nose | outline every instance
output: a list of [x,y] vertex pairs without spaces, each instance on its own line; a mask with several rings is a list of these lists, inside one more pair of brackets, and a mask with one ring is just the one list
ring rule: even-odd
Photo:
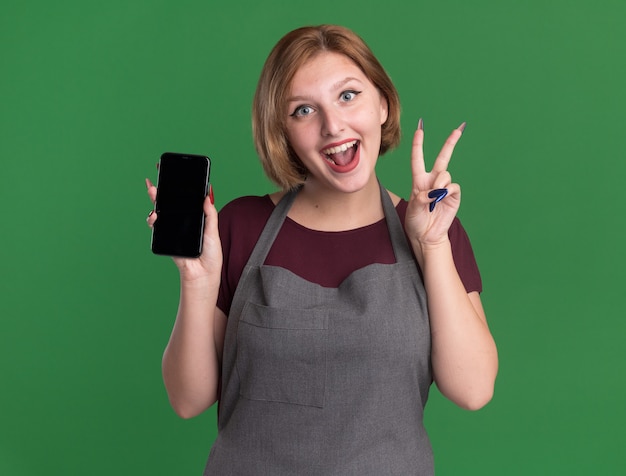
[[321,132],[323,136],[335,136],[344,130],[344,124],[340,112],[332,109],[328,109],[321,112],[322,119]]

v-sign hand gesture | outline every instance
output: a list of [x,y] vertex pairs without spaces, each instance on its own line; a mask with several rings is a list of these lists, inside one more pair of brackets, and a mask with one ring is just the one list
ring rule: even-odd
[[465,123],[461,124],[458,128],[452,131],[437,157],[431,171],[426,172],[423,149],[424,135],[422,118],[420,119],[413,139],[411,159],[413,186],[406,213],[405,224],[407,233],[413,244],[422,249],[432,246],[437,246],[448,239],[447,234],[460,205],[461,192],[459,184],[452,183],[451,176],[447,169],[455,146],[465,127]]

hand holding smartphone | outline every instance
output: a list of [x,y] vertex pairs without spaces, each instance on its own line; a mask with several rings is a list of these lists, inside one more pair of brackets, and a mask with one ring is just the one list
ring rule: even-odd
[[152,252],[161,255],[196,258],[201,255],[205,219],[203,205],[208,192],[210,172],[210,160],[208,156],[174,153],[163,153],[160,159],[155,206],[157,217],[152,230]]

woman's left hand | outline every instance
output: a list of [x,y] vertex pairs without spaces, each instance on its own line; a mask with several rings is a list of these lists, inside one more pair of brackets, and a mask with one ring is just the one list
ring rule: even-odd
[[[462,134],[465,123],[453,130],[441,150],[430,172],[426,172],[423,149],[424,132],[421,119],[413,139],[411,159],[413,184],[412,191],[409,201],[405,221],[406,231],[413,244],[422,249],[438,245],[448,240],[448,230],[455,217],[460,205],[461,193],[460,186],[452,181],[451,176],[447,169],[455,146]],[[436,199],[433,195],[441,195],[441,189],[447,190],[447,195],[436,204],[432,204]]]
[[[498,366],[497,350],[487,324],[479,293],[475,291],[467,292],[459,276],[453,257],[448,231],[460,206],[460,186],[452,182],[447,168],[456,144],[461,136],[464,128],[464,123],[450,133],[430,172],[426,172],[423,153],[424,130],[419,126],[414,136],[412,152],[412,165],[413,187],[406,214],[405,227],[423,275],[424,286],[428,296],[428,313],[432,339],[431,358],[434,381],[443,395],[463,408],[475,410],[485,405],[492,397]],[[428,196],[432,191],[447,188],[448,194],[432,208],[431,203],[436,199]]]

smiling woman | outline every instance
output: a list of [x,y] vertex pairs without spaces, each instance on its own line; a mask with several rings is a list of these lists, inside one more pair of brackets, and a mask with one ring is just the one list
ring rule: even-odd
[[[460,201],[460,186],[453,183],[447,167],[464,125],[452,131],[429,173],[425,168],[422,147],[424,133],[421,119],[413,141],[411,164],[413,187],[408,202],[382,188],[374,170],[379,156],[399,142],[399,106],[397,92],[381,65],[358,35],[342,27],[325,25],[294,30],[280,40],[265,63],[254,99],[253,118],[255,144],[267,174],[281,189],[269,196],[236,198],[218,213],[210,196],[205,203],[206,222],[202,255],[197,259],[175,258],[182,282],[178,315],[163,359],[163,375],[172,406],[183,417],[195,416],[220,400],[219,431],[203,474],[318,475],[433,475],[433,457],[422,415],[433,380],[444,395],[462,408],[478,409],[491,400],[497,369],[497,354],[480,301],[481,280],[469,240],[456,216]],[[156,188],[148,181],[150,198],[156,197]],[[154,212],[147,221],[151,226],[159,218]]]
[[288,143],[308,173],[306,187],[320,187],[328,193],[335,191],[349,192],[359,190],[368,185],[376,191],[377,185],[374,169],[379,154],[381,139],[381,127],[387,119],[387,101],[356,64],[344,55],[331,52],[321,52],[302,66],[293,77],[286,112],[293,111],[288,115],[285,126]]
[[[290,114],[296,113],[296,109],[289,110],[289,101],[302,101],[307,103],[309,91],[297,91],[293,89],[294,79],[298,74],[306,79],[301,70],[305,65],[322,53],[334,53],[358,72],[355,78],[335,76],[337,83],[329,83],[337,94],[345,90],[346,94],[352,93],[358,95],[355,91],[349,91],[343,81],[359,78],[375,86],[376,90],[385,100],[389,116],[382,128],[379,155],[398,145],[400,138],[400,104],[396,89],[376,57],[358,35],[348,29],[332,25],[324,25],[318,28],[301,28],[288,33],[275,46],[267,59],[260,78],[253,103],[253,132],[256,148],[267,175],[283,189],[289,189],[301,184],[306,176],[306,169],[300,166],[300,158],[291,150],[286,134],[287,120]],[[298,115],[302,115],[302,110],[298,110]],[[350,97],[344,96],[344,101]]]

